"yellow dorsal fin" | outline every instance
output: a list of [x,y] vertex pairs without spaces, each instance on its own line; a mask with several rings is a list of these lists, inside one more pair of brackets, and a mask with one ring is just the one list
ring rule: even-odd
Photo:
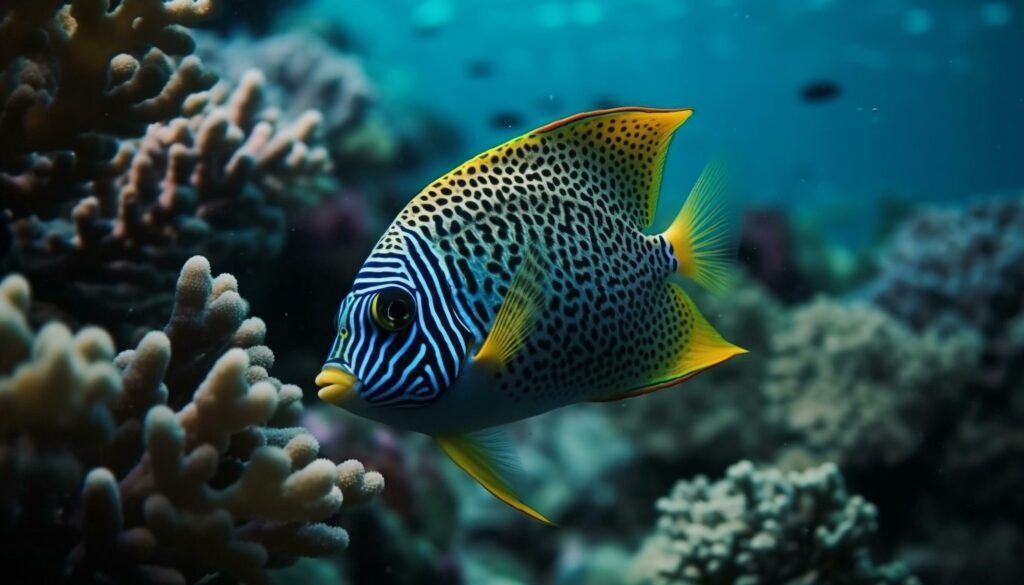
[[730,215],[726,202],[724,173],[721,165],[712,163],[705,169],[692,189],[682,209],[664,235],[672,246],[674,255],[678,263],[677,273],[689,278],[714,294],[721,294],[728,289],[731,279],[731,266],[735,258],[737,243],[734,218]]
[[613,394],[592,399],[593,402],[610,402],[636,397],[674,386],[714,366],[725,362],[734,357],[748,352],[724,339],[702,315],[693,301],[677,283],[666,283],[669,290],[666,294],[664,311],[668,314],[680,314],[684,318],[670,330],[657,332],[659,336],[667,337],[667,343],[675,344],[677,357],[673,362],[661,366],[636,388]]
[[480,364],[488,364],[500,370],[516,355],[534,329],[537,316],[543,309],[545,297],[543,272],[533,252],[527,252],[522,265],[517,271],[488,335],[474,358],[474,362]]
[[654,219],[663,172],[664,162],[673,133],[693,114],[693,109],[665,109],[634,107],[621,107],[577,114],[541,127],[524,137],[528,140],[545,139],[544,144],[554,149],[556,155],[565,154],[570,162],[579,163],[582,170],[595,174],[608,185],[601,192],[610,197],[622,197],[626,213],[636,221],[638,229],[649,227]]
[[549,525],[554,525],[548,518],[522,501],[515,488],[522,475],[522,469],[512,444],[505,433],[498,429],[489,429],[472,433],[435,436],[436,442],[452,461],[495,496],[513,508],[534,519]]

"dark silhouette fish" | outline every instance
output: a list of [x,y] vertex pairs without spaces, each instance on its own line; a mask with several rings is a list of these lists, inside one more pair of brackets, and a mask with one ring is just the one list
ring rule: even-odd
[[494,72],[494,64],[485,59],[480,59],[469,62],[466,67],[466,76],[473,79],[483,79],[491,77]]
[[498,111],[491,114],[489,121],[492,127],[500,129],[515,129],[523,127],[525,122],[522,115],[513,111]]
[[842,93],[841,88],[836,82],[829,80],[819,80],[804,85],[800,91],[801,100],[807,103],[814,104],[826,103],[837,99]]

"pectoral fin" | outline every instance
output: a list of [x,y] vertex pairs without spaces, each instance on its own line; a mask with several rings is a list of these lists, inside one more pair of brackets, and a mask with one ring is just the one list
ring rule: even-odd
[[433,438],[452,461],[471,476],[492,494],[510,506],[534,519],[549,525],[554,525],[549,519],[524,502],[516,492],[516,487],[523,473],[519,459],[514,447],[507,434],[499,429],[490,429],[467,434],[440,435]]
[[497,370],[502,369],[520,351],[535,327],[537,318],[544,306],[544,274],[533,253],[527,253],[522,266],[518,270],[500,308],[490,331],[474,358],[475,363],[489,366]]

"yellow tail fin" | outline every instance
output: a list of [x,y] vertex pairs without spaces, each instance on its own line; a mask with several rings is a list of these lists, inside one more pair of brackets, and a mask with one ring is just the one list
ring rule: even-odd
[[731,265],[734,260],[736,247],[735,222],[729,215],[724,195],[725,180],[721,165],[712,162],[703,172],[691,191],[682,209],[664,235],[672,246],[674,255],[678,263],[677,273],[689,278],[714,294],[721,294],[727,290],[731,281]]

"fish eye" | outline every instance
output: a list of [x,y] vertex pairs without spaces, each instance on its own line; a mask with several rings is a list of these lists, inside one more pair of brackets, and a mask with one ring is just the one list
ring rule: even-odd
[[411,295],[405,290],[397,287],[392,287],[375,294],[371,302],[371,317],[378,326],[388,331],[395,332],[408,327],[412,322],[415,315],[415,302]]

